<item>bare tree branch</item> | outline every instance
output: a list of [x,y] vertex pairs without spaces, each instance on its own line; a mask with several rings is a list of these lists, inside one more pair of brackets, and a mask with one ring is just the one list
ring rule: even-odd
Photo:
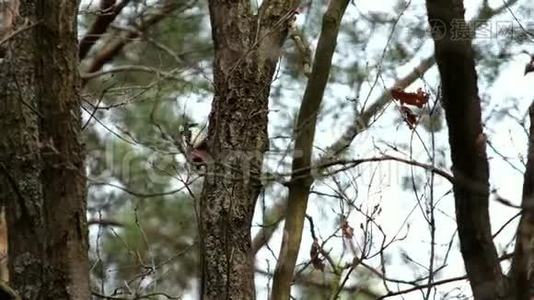
[[97,71],[90,73],[81,74],[81,78],[87,81],[101,76],[110,74],[126,72],[141,72],[153,74],[157,76],[160,76],[167,79],[174,80],[182,81],[183,79],[175,75],[170,72],[164,72],[157,68],[147,66],[137,65],[123,65],[100,71]]
[[87,54],[99,38],[100,39],[101,35],[105,33],[108,27],[115,19],[119,15],[122,10],[131,0],[123,0],[118,4],[116,4],[116,0],[101,0],[100,7],[100,14],[99,14],[89,30],[80,41],[79,45],[78,54],[80,60],[83,60]]
[[[149,14],[139,23],[138,31],[133,31],[129,32],[124,36],[116,36],[106,44],[91,59],[88,66],[85,71],[87,73],[93,73],[101,69],[104,65],[112,60],[123,48],[127,44],[131,41],[139,37],[141,33],[145,31],[162,20],[175,10],[178,6],[177,2],[172,0],[165,0],[157,11]],[[82,82],[85,84],[86,80]]]
[[[294,279],[295,283],[299,285],[304,286],[314,287],[327,290],[331,288],[333,283],[327,278],[325,278],[325,275],[317,272],[313,272],[311,273],[302,274],[297,274]],[[374,299],[379,297],[379,294],[373,291],[364,285],[355,284],[353,285],[343,286],[341,289],[343,292],[350,293],[351,296],[356,296],[363,295]],[[274,275],[266,271],[260,270],[256,270],[256,273],[264,276],[271,277]]]

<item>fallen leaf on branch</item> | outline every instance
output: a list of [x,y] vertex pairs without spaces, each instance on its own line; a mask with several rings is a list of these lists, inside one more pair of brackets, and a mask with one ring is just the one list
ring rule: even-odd
[[398,88],[393,88],[391,91],[391,95],[395,100],[399,101],[401,105],[405,105],[405,104],[417,106],[417,107],[421,108],[428,102],[429,98],[429,94],[425,92],[420,88],[418,88],[416,93],[412,93],[406,92]]

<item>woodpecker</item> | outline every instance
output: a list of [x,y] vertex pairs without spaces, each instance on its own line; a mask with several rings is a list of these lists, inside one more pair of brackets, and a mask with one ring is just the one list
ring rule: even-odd
[[190,158],[193,163],[199,165],[206,165],[210,158],[208,150],[207,141],[206,137],[196,139],[191,146],[190,154]]
[[199,166],[205,165],[209,162],[210,158],[207,141],[206,126],[199,128],[196,123],[193,123],[184,125],[184,130],[182,131],[182,135],[184,138],[186,146],[187,158],[192,164]]

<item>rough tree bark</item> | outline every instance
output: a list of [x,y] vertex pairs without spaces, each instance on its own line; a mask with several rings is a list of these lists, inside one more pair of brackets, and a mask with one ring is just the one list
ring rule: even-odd
[[481,111],[473,53],[470,36],[463,34],[468,27],[465,22],[463,0],[426,0],[428,19],[432,30],[435,47],[435,55],[441,79],[442,101],[446,113],[452,162],[452,170],[455,178],[454,191],[457,223],[461,250],[466,270],[475,299],[503,299],[506,295],[506,285],[499,263],[496,249],[492,241],[488,209],[489,189],[489,172],[485,146],[486,142],[481,123]]
[[77,1],[26,0],[21,2],[20,15],[34,25],[29,29],[22,31],[9,41],[9,48],[0,68],[0,130],[4,132],[0,136],[0,199],[7,207],[10,283],[23,299],[89,299],[87,226],[85,212],[85,175],[83,146],[80,137],[81,127],[77,47]]
[[[24,299],[35,299],[42,295],[45,283],[42,273],[45,262],[44,251],[45,247],[44,234],[45,223],[43,209],[43,198],[42,185],[40,178],[42,160],[40,155],[39,144],[38,116],[35,112],[38,105],[38,98],[32,96],[36,94],[35,67],[33,63],[35,45],[32,31],[26,31],[20,33],[8,43],[9,50],[0,67],[0,128],[4,133],[0,135],[0,199],[6,207],[6,215],[8,231],[15,234],[8,234],[8,249],[10,276],[11,284]],[[23,4],[20,15],[28,15],[27,5]]]
[[202,194],[199,205],[199,222],[201,245],[201,260],[202,276],[201,293],[203,299],[255,299],[254,276],[254,258],[251,246],[250,229],[256,201],[262,187],[260,180],[263,156],[268,147],[267,123],[268,111],[268,97],[273,76],[289,26],[299,1],[295,0],[265,0],[255,16],[252,11],[249,0],[209,0],[209,6],[215,54],[214,61],[214,96],[209,120],[208,147],[214,163],[208,166]]

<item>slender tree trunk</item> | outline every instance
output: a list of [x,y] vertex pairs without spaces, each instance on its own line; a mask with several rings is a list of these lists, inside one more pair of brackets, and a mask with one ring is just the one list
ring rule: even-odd
[[313,147],[316,123],[319,113],[324,93],[329,77],[333,55],[335,51],[341,21],[350,0],[331,0],[323,17],[322,28],[314,59],[312,72],[309,78],[300,108],[296,126],[294,131],[295,145],[292,167],[292,174],[289,186],[288,202],[282,243],[273,280],[273,288],[272,299],[290,299],[291,287],[293,280],[295,266],[301,244],[304,223],[310,189],[314,180],[311,172]]
[[23,299],[89,299],[87,239],[84,156],[81,138],[80,107],[76,27],[77,1],[28,1],[21,2],[21,16],[36,25],[32,28],[17,34],[10,43],[8,52],[0,72],[0,89],[2,98],[0,109],[0,129],[3,133],[0,137],[0,196],[7,208],[9,263],[11,285],[18,291]]
[[268,97],[273,76],[281,51],[281,47],[286,38],[288,26],[298,1],[278,0],[270,0],[264,1],[257,15],[253,15],[248,0],[233,1],[211,0],[209,6],[215,52],[214,65],[214,96],[210,117],[208,147],[213,163],[208,166],[199,208],[200,213],[202,281],[201,291],[203,299],[255,299],[254,276],[254,254],[251,248],[250,229],[256,201],[262,187],[260,179],[262,168],[263,155],[268,148],[267,122],[268,110]]
[[510,273],[511,283],[510,287],[515,300],[530,300],[534,295],[534,278],[533,274],[534,270],[534,101],[529,108],[530,124],[526,169],[524,175],[522,202],[523,211],[517,232],[515,249]]
[[504,276],[501,271],[495,247],[492,241],[488,209],[489,187],[489,172],[485,146],[486,141],[481,124],[481,115],[480,100],[478,96],[477,79],[470,36],[463,34],[468,27],[465,22],[463,2],[459,0],[427,0],[428,19],[432,29],[435,46],[435,55],[441,79],[442,89],[442,102],[445,109],[448,128],[452,162],[452,170],[455,178],[454,191],[457,223],[461,250],[466,270],[475,299],[503,299],[506,293]]

